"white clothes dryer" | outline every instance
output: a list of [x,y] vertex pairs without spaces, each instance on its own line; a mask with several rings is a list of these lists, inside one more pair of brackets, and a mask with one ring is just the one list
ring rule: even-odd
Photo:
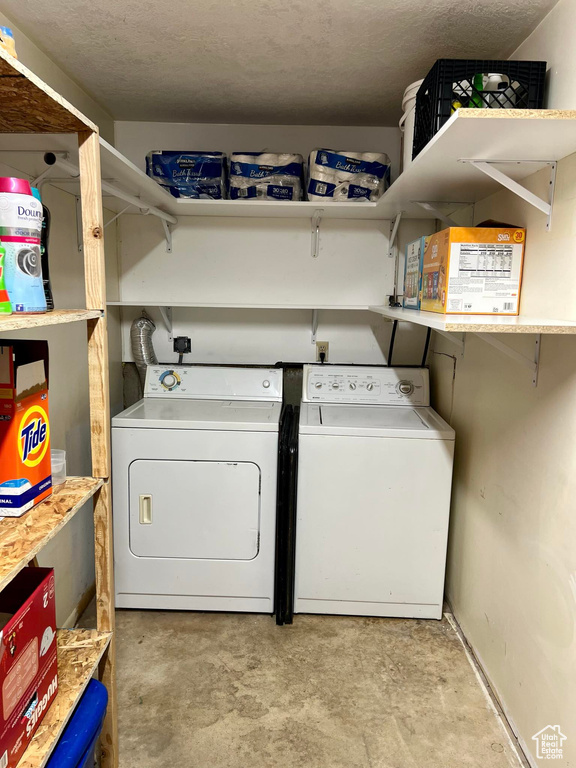
[[118,607],[262,612],[271,613],[274,609],[274,584],[278,442],[279,421],[282,404],[282,370],[276,369],[169,366],[149,366],[143,399],[112,419],[114,528],[116,603]]
[[309,365],[304,368],[303,401],[300,414],[294,612],[400,617],[441,618],[442,611],[454,447],[454,430],[429,407],[428,369]]

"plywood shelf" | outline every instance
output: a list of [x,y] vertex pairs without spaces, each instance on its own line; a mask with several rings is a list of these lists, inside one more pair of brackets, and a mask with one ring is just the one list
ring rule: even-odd
[[56,697],[33,737],[26,751],[18,764],[18,768],[43,768],[47,762],[90,680],[96,671],[99,663],[112,637],[112,633],[81,629],[59,630],[57,635],[58,649],[58,692]]
[[15,133],[71,133],[86,130],[98,131],[97,127],[74,107],[33,73],[19,61],[3,50],[0,50],[0,78],[2,78],[2,109],[0,113],[0,132]]
[[576,334],[576,322],[544,319],[527,316],[452,315],[383,306],[370,306],[371,311],[393,320],[404,321],[427,327],[444,332],[497,333],[536,334]]
[[102,316],[102,311],[97,309],[83,310],[57,309],[47,313],[30,315],[13,314],[8,316],[0,316],[0,333],[11,332],[17,330],[38,328],[52,325],[84,321],[98,318]]
[[365,311],[369,309],[368,305],[336,305],[314,304],[310,303],[306,304],[250,304],[228,303],[205,303],[160,301],[156,300],[152,301],[137,301],[129,300],[127,301],[108,301],[107,306],[137,307],[141,308],[152,307],[189,308],[214,309],[235,309],[252,310],[256,309],[273,310],[320,310]]
[[69,477],[65,483],[55,488],[51,496],[18,518],[0,518],[0,590],[4,588],[40,551],[83,506],[104,483],[101,479],[78,477]]

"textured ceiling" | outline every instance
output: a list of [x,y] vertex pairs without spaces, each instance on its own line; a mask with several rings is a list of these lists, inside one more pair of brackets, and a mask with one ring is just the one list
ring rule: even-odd
[[399,119],[402,93],[407,84],[423,76],[438,57],[506,58],[555,4],[553,0],[99,0],[0,0],[1,10],[119,120],[289,124],[392,125]]

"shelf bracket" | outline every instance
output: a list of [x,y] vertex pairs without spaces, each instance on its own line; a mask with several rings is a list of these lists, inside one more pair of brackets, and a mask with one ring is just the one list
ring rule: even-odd
[[494,338],[491,334],[480,333],[473,334],[512,359],[516,360],[517,362],[526,367],[532,372],[532,382],[533,386],[537,386],[538,380],[540,351],[541,343],[541,334],[536,334],[534,353],[533,359],[527,357],[518,352],[508,345]]
[[[460,162],[471,164],[483,173],[493,179],[531,205],[546,214],[546,230],[549,231],[551,227],[551,218],[555,187],[557,165],[556,161],[511,161],[501,160],[497,161],[465,159]],[[550,176],[548,200],[544,200],[508,176],[494,165],[503,163],[512,164],[527,164],[548,165],[550,169]]]
[[425,210],[434,213],[435,217],[450,227],[454,226],[458,226],[457,222],[456,222],[437,208],[437,204],[430,202],[414,201],[414,203],[418,205]]
[[312,236],[311,247],[311,252],[312,258],[318,258],[319,254],[320,240],[320,227],[322,216],[324,209],[316,209],[312,218],[312,225],[311,232]]
[[312,310],[311,331],[311,340],[312,346],[316,344],[317,335],[318,321],[318,310]]
[[395,258],[393,288],[393,293],[390,299],[391,306],[396,306],[398,303],[398,285],[399,253],[399,249],[395,247],[398,231],[402,216],[402,212],[399,212],[396,216],[391,227],[388,255],[389,258]]
[[171,344],[173,340],[173,332],[172,311],[172,307],[168,307],[160,306],[159,309],[164,324],[168,334],[168,340]]
[[166,242],[166,253],[172,253],[172,233],[170,223],[164,219],[161,219],[164,231]]
[[75,197],[76,229],[77,235],[77,244],[78,252],[81,253],[83,252],[83,238],[82,215],[82,205],[81,198],[78,194]]

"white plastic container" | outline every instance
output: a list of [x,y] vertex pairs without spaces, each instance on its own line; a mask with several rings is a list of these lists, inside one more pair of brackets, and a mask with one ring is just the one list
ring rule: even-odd
[[409,85],[406,89],[403,96],[402,105],[403,115],[399,123],[399,127],[403,134],[403,152],[402,171],[406,170],[412,161],[413,140],[414,136],[416,95],[424,80],[418,80]]
[[66,451],[59,449],[51,449],[52,475],[52,483],[53,487],[61,484],[66,481]]

